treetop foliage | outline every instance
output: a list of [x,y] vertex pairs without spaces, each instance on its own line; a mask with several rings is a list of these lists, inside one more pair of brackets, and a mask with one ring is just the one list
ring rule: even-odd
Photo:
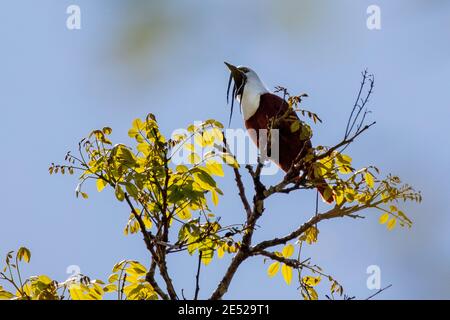
[[[86,183],[95,183],[98,193],[108,189],[115,194],[117,201],[125,204],[128,221],[123,231],[125,235],[141,234],[149,254],[149,261],[147,267],[136,261],[124,260],[115,265],[107,281],[93,280],[81,274],[60,283],[44,275],[29,278],[23,281],[19,266],[21,262],[30,262],[31,252],[25,248],[7,254],[3,271],[0,278],[10,289],[0,288],[0,299],[101,299],[108,293],[119,299],[180,299],[180,292],[171,278],[167,255],[185,253],[198,258],[195,299],[199,298],[201,266],[205,267],[214,259],[229,254],[234,258],[210,299],[220,299],[225,295],[240,264],[251,257],[260,256],[268,264],[267,273],[270,278],[280,273],[286,284],[290,285],[295,278],[298,282],[300,295],[306,299],[318,299],[316,288],[327,280],[331,297],[342,296],[344,291],[341,284],[302,254],[302,246],[317,243],[319,234],[319,221],[344,217],[363,218],[361,212],[371,208],[380,214],[379,222],[391,230],[398,226],[411,227],[413,221],[399,208],[403,201],[421,201],[421,194],[394,175],[381,176],[379,168],[372,166],[354,169],[351,157],[343,152],[358,136],[371,127],[363,122],[368,111],[364,109],[373,86],[373,80],[365,73],[363,77],[362,89],[369,82],[368,96],[364,98],[359,94],[348,123],[344,138],[334,146],[318,146],[312,149],[307,156],[297,161],[278,184],[265,186],[261,178],[262,162],[244,167],[253,180],[253,197],[248,199],[241,175],[241,166],[229,150],[222,123],[212,119],[187,127],[186,133],[176,134],[168,138],[161,133],[155,116],[151,113],[143,119],[135,119],[128,133],[133,142],[129,145],[113,143],[110,138],[113,129],[106,127],[93,131],[79,143],[77,154],[67,153],[65,165],[51,164],[49,174],[78,174],[79,183],[76,188],[76,196],[87,200],[89,196],[83,188]],[[325,178],[335,201],[328,211],[312,213],[311,218],[285,235],[254,244],[253,236],[258,219],[264,214],[264,202],[275,194],[315,188],[317,182],[308,178],[312,169],[317,180]],[[244,212],[242,220],[230,225],[223,225],[214,212],[223,194],[215,178],[225,176],[223,165],[231,167]],[[289,106],[304,118],[290,127],[292,132],[302,131],[312,135],[311,125],[321,122],[317,114],[298,108],[304,95],[291,96],[284,90]],[[188,164],[175,164],[172,157],[182,148],[187,153]],[[277,121],[275,118],[271,130],[276,129]]]

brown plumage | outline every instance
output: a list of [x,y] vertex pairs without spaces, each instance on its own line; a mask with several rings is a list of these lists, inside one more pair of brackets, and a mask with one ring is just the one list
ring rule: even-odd
[[[288,172],[300,152],[300,159],[306,156],[312,150],[312,145],[309,138],[304,140],[300,139],[300,130],[296,134],[291,132],[291,125],[296,121],[301,121],[293,110],[290,110],[288,116],[283,119],[277,128],[279,133],[279,159],[272,159],[283,171]],[[268,128],[270,120],[285,115],[289,108],[287,102],[277,95],[270,93],[265,93],[260,96],[260,100],[259,107],[253,116],[245,121],[246,130],[254,130],[257,134],[259,130]],[[315,181],[316,186],[322,197],[328,203],[333,202],[333,197],[331,192],[326,193],[327,188],[330,192],[331,190],[324,178],[316,180],[312,171],[308,177]],[[253,134],[250,134],[255,144],[259,147],[259,138]]]

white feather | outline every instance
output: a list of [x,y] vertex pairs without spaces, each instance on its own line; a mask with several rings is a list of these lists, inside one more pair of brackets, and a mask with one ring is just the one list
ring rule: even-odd
[[247,78],[245,85],[243,93],[243,97],[237,95],[237,99],[240,103],[244,119],[247,120],[253,116],[256,112],[259,106],[260,100],[260,95],[271,92],[269,90],[254,71],[248,68],[250,70],[245,74]]

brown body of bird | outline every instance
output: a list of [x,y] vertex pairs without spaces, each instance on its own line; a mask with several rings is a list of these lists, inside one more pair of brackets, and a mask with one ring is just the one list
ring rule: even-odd
[[[273,161],[284,171],[288,172],[291,168],[295,160],[300,160],[312,151],[312,144],[309,138],[301,139],[299,134],[292,131],[291,126],[295,121],[301,122],[294,110],[290,109],[288,104],[284,99],[269,91],[252,69],[245,67],[236,67],[230,64],[226,63],[231,72],[227,95],[228,96],[232,78],[234,81],[232,96],[240,102],[246,128],[251,133],[250,135],[254,143],[259,147],[260,141],[258,134],[262,130],[268,130],[273,119],[281,119],[277,124],[278,134],[278,156],[274,158],[268,157]],[[309,171],[308,177],[314,184],[325,202],[329,203],[333,203],[333,194],[325,179],[321,178],[315,178],[313,169]],[[233,111],[233,100],[230,119]]]

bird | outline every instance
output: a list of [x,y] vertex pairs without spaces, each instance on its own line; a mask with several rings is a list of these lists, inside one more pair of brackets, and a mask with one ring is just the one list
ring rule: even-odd
[[[241,111],[247,131],[257,134],[248,134],[259,149],[259,140],[258,133],[262,130],[268,130],[271,125],[274,118],[283,117],[277,127],[278,131],[279,144],[278,157],[269,157],[269,159],[277,164],[284,172],[288,173],[296,159],[301,160],[313,151],[313,149],[310,137],[301,137],[300,132],[290,129],[294,121],[302,124],[297,114],[289,105],[287,101],[283,98],[270,91],[253,69],[243,66],[235,66],[227,62],[224,62],[230,72],[227,91],[227,103],[229,99],[231,84],[234,82],[231,100],[230,124],[232,119],[234,100],[236,100],[240,103]],[[323,177],[315,177],[314,170],[309,170],[308,178],[314,182],[314,186],[321,195],[324,202],[331,204],[334,200],[333,192],[331,188]]]

